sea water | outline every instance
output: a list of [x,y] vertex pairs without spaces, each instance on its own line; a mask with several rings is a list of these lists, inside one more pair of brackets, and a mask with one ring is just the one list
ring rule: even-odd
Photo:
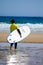
[[30,27],[32,33],[33,32],[43,33],[43,17],[28,17],[24,16],[26,17],[22,17],[18,16],[20,17],[16,16],[0,16],[0,31],[9,31],[10,25],[12,24],[10,22],[13,18],[15,20],[18,25],[18,26],[22,26],[26,25]]

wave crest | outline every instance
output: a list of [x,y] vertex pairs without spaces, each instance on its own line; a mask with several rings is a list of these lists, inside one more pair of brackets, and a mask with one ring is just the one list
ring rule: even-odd
[[[17,25],[22,26],[26,25],[30,27],[32,33],[33,32],[43,32],[43,24],[35,24],[27,23],[25,24],[19,24]],[[4,23],[0,23],[0,31],[9,31],[10,26],[11,24]]]

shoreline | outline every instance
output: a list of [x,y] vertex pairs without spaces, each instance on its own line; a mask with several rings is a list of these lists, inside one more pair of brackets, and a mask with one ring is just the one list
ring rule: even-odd
[[[26,43],[43,43],[43,33],[31,33],[28,37],[21,41],[19,42]],[[9,32],[0,32],[0,42],[5,42],[3,43],[7,42],[7,37],[9,34]]]

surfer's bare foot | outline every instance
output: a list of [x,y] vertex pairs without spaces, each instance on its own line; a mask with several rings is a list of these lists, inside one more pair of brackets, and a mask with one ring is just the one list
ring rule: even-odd
[[12,46],[10,46],[10,50],[12,50]]
[[18,51],[16,50],[18,49],[14,49],[14,52]]
[[9,49],[9,52],[12,53],[12,49]]
[[10,46],[9,52],[12,52],[12,47]]

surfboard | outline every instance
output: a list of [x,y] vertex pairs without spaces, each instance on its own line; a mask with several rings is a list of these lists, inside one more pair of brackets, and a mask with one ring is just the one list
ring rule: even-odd
[[15,30],[9,34],[9,37],[8,35],[7,39],[9,43],[13,43],[18,42],[26,38],[30,33],[31,32],[29,27],[27,26],[22,26],[18,29],[20,29],[21,35],[22,36],[21,38],[17,30]]

